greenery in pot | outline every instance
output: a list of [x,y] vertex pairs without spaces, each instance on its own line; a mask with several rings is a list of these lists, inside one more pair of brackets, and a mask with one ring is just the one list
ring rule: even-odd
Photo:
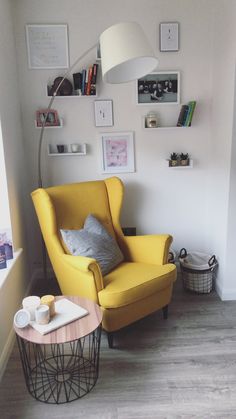
[[170,166],[177,166],[178,164],[178,154],[174,152],[172,154],[171,152],[169,163]]
[[187,153],[180,153],[179,160],[180,158],[180,164],[184,166],[190,165],[189,164],[189,154]]

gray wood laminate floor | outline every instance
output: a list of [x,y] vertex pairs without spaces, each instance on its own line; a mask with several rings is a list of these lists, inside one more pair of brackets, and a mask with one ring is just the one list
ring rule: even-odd
[[186,419],[195,418],[203,419],[216,418],[236,418],[236,302],[221,302],[215,293],[201,296],[185,293],[182,289],[180,279],[175,285],[173,300],[170,306],[168,320],[164,320],[160,311],[132,325],[116,334],[114,350],[108,349],[106,335],[102,335],[100,359],[100,377],[94,389],[82,399],[63,405],[48,405],[34,400],[26,391],[17,347],[15,346],[0,387],[0,419],[61,419],[90,418],[103,419],[182,418]]

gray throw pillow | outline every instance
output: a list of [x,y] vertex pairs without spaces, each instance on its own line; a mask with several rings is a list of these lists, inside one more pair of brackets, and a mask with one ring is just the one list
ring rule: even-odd
[[94,258],[99,264],[103,275],[107,274],[119,264],[124,258],[119,247],[113,237],[109,234],[105,228],[93,215],[89,215],[85,221],[84,228],[80,230],[60,230],[63,240],[70,253],[75,256],[78,255]]

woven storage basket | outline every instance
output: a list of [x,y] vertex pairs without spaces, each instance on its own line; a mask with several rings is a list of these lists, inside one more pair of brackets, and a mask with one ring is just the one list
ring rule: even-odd
[[210,293],[214,286],[214,281],[216,273],[217,261],[215,255],[211,256],[207,254],[197,252],[189,253],[189,255],[184,247],[180,252],[179,259],[182,277],[183,285],[184,289],[190,291],[194,292],[198,294],[203,294]]

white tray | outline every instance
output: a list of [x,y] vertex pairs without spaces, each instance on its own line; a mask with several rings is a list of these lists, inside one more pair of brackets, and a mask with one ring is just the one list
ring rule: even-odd
[[48,324],[44,325],[40,325],[33,321],[30,323],[33,328],[43,335],[46,334],[71,322],[87,315],[88,311],[82,307],[72,302],[65,298],[55,301],[55,309],[56,313]]

